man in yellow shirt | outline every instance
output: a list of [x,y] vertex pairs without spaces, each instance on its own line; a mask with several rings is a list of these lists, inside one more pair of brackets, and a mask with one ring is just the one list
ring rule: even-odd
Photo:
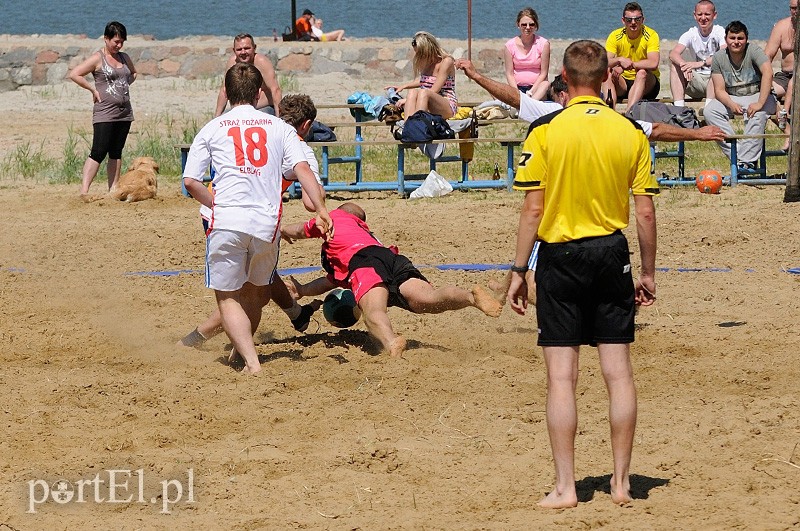
[[[655,299],[656,220],[652,196],[658,193],[658,183],[650,172],[650,153],[647,139],[639,125],[609,108],[597,95],[608,76],[608,58],[602,46],[587,40],[574,42],[565,51],[562,75],[567,84],[570,100],[566,108],[536,120],[524,144],[513,188],[526,192],[520,218],[516,249],[508,298],[513,310],[524,315],[528,303],[525,276],[528,260],[537,237],[541,242],[536,273],[538,344],[542,346],[548,374],[547,420],[556,472],[555,489],[538,503],[551,509],[577,506],[574,466],[574,442],[577,424],[575,391],[580,344],[597,345],[601,369],[609,391],[611,435],[614,465],[610,491],[613,503],[625,503],[631,500],[629,471],[636,420],[636,393],[630,360],[630,344],[633,340],[635,305],[651,305]],[[641,260],[639,280],[633,281],[627,241],[621,230],[628,226],[632,190]]]
[[606,43],[611,78],[604,84],[604,93],[611,98],[612,107],[620,100],[627,97],[627,109],[640,100],[657,100],[660,90],[660,75],[659,71],[660,51],[659,36],[653,29],[645,25],[643,11],[637,2],[629,2],[624,7],[622,21],[624,25],[609,34]]

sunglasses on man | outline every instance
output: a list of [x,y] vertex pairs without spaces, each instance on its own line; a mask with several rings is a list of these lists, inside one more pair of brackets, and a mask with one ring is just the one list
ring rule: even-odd
[[629,23],[640,22],[643,20],[643,16],[638,16],[636,17],[622,17],[624,21]]

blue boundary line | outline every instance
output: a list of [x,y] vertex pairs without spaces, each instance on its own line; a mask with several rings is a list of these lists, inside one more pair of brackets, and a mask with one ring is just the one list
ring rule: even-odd
[[[479,271],[506,270],[510,269],[510,264],[442,264],[438,265],[417,265],[421,269],[436,269],[442,271],[450,271],[454,270],[465,271]],[[734,268],[720,267],[657,267],[657,272],[697,273],[702,272],[717,273],[726,273],[733,272]],[[204,269],[184,269],[182,270],[149,271],[129,272],[123,275],[128,276],[150,276],[171,277],[183,274],[204,274]],[[309,267],[302,267],[281,269],[277,271],[282,275],[294,275],[321,271],[320,267],[313,266]],[[795,275],[800,275],[800,267],[796,267],[782,270],[783,272]],[[755,269],[747,268],[744,272],[755,273]],[[22,269],[12,268],[7,271],[25,271]]]

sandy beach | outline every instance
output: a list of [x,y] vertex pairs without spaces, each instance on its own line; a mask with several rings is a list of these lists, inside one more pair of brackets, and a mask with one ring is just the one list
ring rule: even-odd
[[[567,529],[791,529],[800,528],[800,415],[797,317],[800,258],[797,205],[782,203],[783,187],[737,187],[709,197],[689,188],[664,191],[657,201],[659,240],[657,305],[640,312],[633,360],[639,395],[639,418],[632,468],[633,502],[621,507],[611,504],[608,486],[611,467],[606,394],[594,348],[583,348],[578,398],[577,474],[580,503],[574,510],[553,511],[536,508],[536,502],[552,488],[553,472],[545,420],[545,368],[536,341],[536,316],[518,316],[506,307],[496,320],[473,309],[423,317],[392,308],[390,318],[411,346],[402,361],[375,353],[363,322],[339,331],[317,316],[306,334],[298,334],[275,306],[267,307],[256,340],[264,371],[257,377],[243,377],[223,361],[228,341],[222,334],[197,351],[181,352],[172,345],[211,310],[214,296],[203,287],[204,244],[195,202],[181,196],[176,181],[162,182],[157,199],[129,205],[106,199],[86,204],[77,199],[77,186],[51,185],[7,177],[1,180],[0,293],[1,420],[5,435],[0,441],[0,526],[12,529],[72,529],[82,526],[119,529]],[[370,225],[383,242],[397,244],[434,284],[452,283],[467,287],[502,277],[502,272],[436,269],[431,265],[506,264],[512,258],[521,196],[516,193],[473,191],[415,203],[385,193],[332,194],[330,208],[354,199],[368,211]],[[32,88],[0,94],[0,154],[28,142],[59,154],[70,126],[90,128],[90,95],[72,84]],[[142,79],[131,88],[138,125],[161,112],[201,119],[212,112],[217,87],[204,80]],[[300,89],[322,104],[339,102],[354,90],[354,80],[335,74],[298,78]],[[318,266],[319,245],[311,240],[282,248],[281,268]],[[293,200],[285,208],[286,221],[304,220],[307,213]],[[459,93],[466,98],[482,98],[481,90],[459,78]],[[381,90],[377,80],[358,80],[359,90]],[[635,229],[626,232],[635,250]]]

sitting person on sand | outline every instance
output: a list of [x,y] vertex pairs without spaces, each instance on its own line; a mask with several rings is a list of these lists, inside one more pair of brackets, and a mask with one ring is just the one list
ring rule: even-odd
[[406,89],[410,89],[405,98],[399,99],[396,105],[403,109],[406,119],[420,109],[439,115],[446,119],[451,118],[457,111],[458,105],[455,89],[455,77],[454,58],[443,51],[436,37],[424,31],[416,32],[411,44],[415,52],[413,60],[414,75],[419,75],[419,79],[396,86],[387,86],[386,89],[394,88],[398,93]]
[[344,34],[346,30],[339,29],[328,32],[324,32],[322,28],[323,24],[323,20],[320,18],[314,18],[311,29],[312,33],[321,41],[341,41],[345,40]]
[[[368,330],[393,357],[401,356],[406,347],[406,340],[393,331],[387,311],[387,306],[397,306],[415,313],[439,313],[474,306],[490,317],[499,317],[503,306],[485,289],[476,285],[471,291],[451,285],[434,288],[414,266],[408,258],[398,253],[395,247],[385,247],[372,233],[366,223],[366,212],[357,204],[348,202],[329,212],[337,231],[335,237],[322,243],[322,265],[328,275],[303,285],[294,282],[298,297],[319,295],[339,286],[351,289],[362,312]],[[324,237],[313,219],[303,223],[297,223],[282,227],[282,236],[290,243],[297,239]]]

